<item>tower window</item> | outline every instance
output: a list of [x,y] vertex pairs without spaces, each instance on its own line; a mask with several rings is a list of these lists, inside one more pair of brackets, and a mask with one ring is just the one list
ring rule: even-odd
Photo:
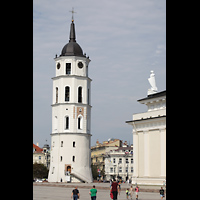
[[75,162],[75,156],[73,156],[72,159],[73,162]]
[[73,141],[73,147],[75,147],[75,141]]
[[62,156],[60,156],[60,162],[62,162]]
[[58,87],[56,87],[56,103],[58,103]]
[[81,130],[82,128],[82,116],[79,116],[78,119],[78,129]]
[[67,115],[65,118],[65,129],[69,129],[69,117]]
[[90,104],[89,97],[89,93],[90,91],[88,87],[88,104]]
[[78,90],[78,103],[82,103],[82,87],[79,87]]
[[71,63],[66,63],[66,74],[71,74]]
[[63,147],[63,141],[61,141],[61,147]]
[[65,101],[69,101],[70,99],[70,87],[66,86],[65,89]]

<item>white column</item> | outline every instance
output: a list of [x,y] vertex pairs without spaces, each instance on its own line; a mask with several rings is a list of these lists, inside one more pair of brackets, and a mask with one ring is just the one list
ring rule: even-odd
[[161,164],[160,162],[161,166],[161,172],[160,176],[161,176],[165,177],[166,175],[166,129],[160,129],[160,148]]
[[149,132],[148,130],[143,132],[144,134],[144,176],[149,176]]
[[139,151],[137,150],[139,150],[138,141],[138,135],[133,129],[133,156],[134,162],[133,167],[134,171],[133,174],[133,178],[138,177],[139,172],[138,169],[139,159],[138,161],[139,156],[137,155],[139,155]]

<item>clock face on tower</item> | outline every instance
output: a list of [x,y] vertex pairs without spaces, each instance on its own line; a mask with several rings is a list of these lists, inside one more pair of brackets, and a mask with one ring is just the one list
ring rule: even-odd
[[80,69],[83,68],[83,63],[82,62],[78,62],[78,66]]
[[57,64],[57,69],[60,69],[60,63]]

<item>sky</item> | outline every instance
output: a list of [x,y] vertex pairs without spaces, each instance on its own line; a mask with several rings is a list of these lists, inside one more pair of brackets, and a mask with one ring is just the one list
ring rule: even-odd
[[133,142],[132,127],[124,122],[131,120],[134,113],[147,112],[146,106],[136,101],[147,96],[147,90],[151,87],[148,81],[151,69],[155,72],[156,85],[159,92],[166,89],[166,1],[162,0],[100,0],[37,0],[33,0],[33,143],[39,143],[40,148],[46,143],[51,145],[52,114],[51,110],[53,81],[51,78],[55,76],[55,63],[54,58],[56,54],[60,56],[63,46],[69,42],[69,34],[72,15],[71,11],[73,6],[75,12],[74,17],[76,36],[76,40],[86,55],[90,57],[91,61],[89,65],[89,76],[92,80],[91,85],[91,102],[92,106],[91,121],[91,145],[94,146],[98,138],[100,143],[111,138],[117,138],[132,144]]

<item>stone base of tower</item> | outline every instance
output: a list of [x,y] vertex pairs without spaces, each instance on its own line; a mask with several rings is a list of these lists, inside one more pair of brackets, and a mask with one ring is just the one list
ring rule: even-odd
[[87,173],[81,174],[80,172],[74,171],[72,169],[71,178],[71,182],[84,182],[89,183],[93,182],[92,173],[91,175],[91,170],[86,170],[89,172]]
[[[78,172],[74,170],[73,169],[71,173],[70,174],[70,181],[68,180],[67,176],[65,177],[64,175],[62,178],[62,182],[73,182],[76,183],[74,182],[81,183],[79,182],[89,183],[93,182],[93,178],[92,176],[91,169],[86,170],[81,170]],[[48,182],[61,182],[61,179],[58,178],[58,176],[53,176],[51,171],[49,171]],[[82,171],[82,173],[80,172]]]

